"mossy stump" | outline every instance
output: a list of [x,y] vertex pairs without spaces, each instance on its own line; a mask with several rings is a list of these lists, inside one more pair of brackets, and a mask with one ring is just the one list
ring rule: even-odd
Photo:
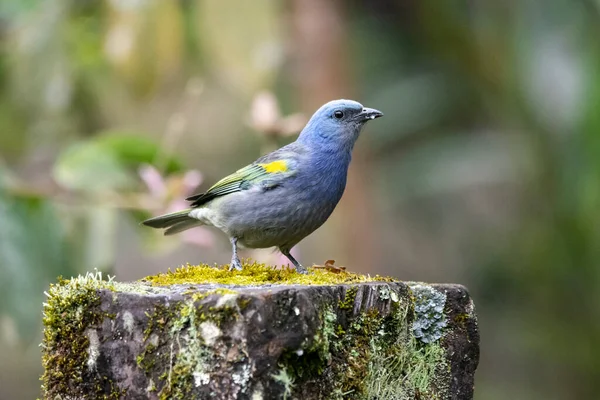
[[457,285],[434,285],[400,282],[387,278],[314,270],[307,278],[287,269],[277,270],[253,263],[240,273],[206,266],[187,267],[132,283],[103,280],[99,273],[60,282],[50,288],[44,309],[43,376],[43,394],[45,399],[335,399],[472,399],[474,374],[478,362],[479,338],[473,303],[464,287]]

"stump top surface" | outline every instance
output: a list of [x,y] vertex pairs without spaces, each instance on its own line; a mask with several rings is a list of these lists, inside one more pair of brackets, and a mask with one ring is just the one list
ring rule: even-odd
[[221,284],[241,286],[259,286],[272,284],[285,285],[326,285],[349,284],[367,282],[396,282],[397,280],[391,277],[377,275],[373,276],[350,272],[332,267],[328,269],[311,267],[308,274],[303,275],[290,268],[277,268],[257,263],[245,263],[241,271],[235,270],[229,271],[227,265],[218,267],[205,264],[193,266],[189,265],[180,267],[174,270],[143,278],[141,282],[156,286],[163,286],[185,284]]

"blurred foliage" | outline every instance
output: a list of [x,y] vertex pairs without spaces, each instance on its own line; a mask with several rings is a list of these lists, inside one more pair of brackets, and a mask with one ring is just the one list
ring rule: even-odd
[[59,274],[74,273],[68,253],[68,244],[64,228],[56,211],[49,202],[42,198],[31,196],[8,196],[4,187],[0,186],[0,242],[1,268],[0,290],[2,300],[0,304],[0,315],[12,315],[24,344],[39,338],[39,313],[30,312],[39,308],[40,294],[45,290],[48,282],[54,279]]
[[[347,191],[346,196],[366,195],[372,212],[359,228],[353,225],[359,210],[341,207],[326,226],[303,243],[302,257],[313,263],[332,257],[361,272],[392,274],[405,279],[460,282],[468,285],[476,301],[482,333],[482,359],[477,376],[476,399],[595,399],[600,379],[600,170],[600,41],[600,3],[590,0],[406,0],[342,1],[306,0],[237,2],[232,0],[138,0],[74,1],[4,0],[0,6],[0,349],[11,348],[23,362],[11,367],[0,362],[0,398],[30,398],[36,396],[38,370],[31,368],[40,334],[42,290],[60,274],[67,276],[100,267],[137,277],[198,256],[197,246],[202,246],[201,261],[228,260],[226,244],[220,249],[207,229],[169,239],[136,227],[141,218],[183,206],[182,199],[203,182],[209,183],[290,139],[311,110],[299,107],[327,96],[352,97],[384,111],[386,117],[369,126],[358,144],[351,174],[363,173],[367,181]],[[364,254],[372,265],[355,265],[349,255]],[[341,252],[343,242],[366,244]],[[151,250],[156,262],[137,254]],[[318,94],[318,89],[314,81],[329,85]],[[305,33],[317,33],[316,44]]]
[[163,167],[166,173],[180,172],[182,168],[181,162],[175,158],[167,155],[163,157],[160,149],[156,143],[142,136],[135,136],[122,132],[112,132],[101,134],[93,139],[71,145],[59,155],[54,168],[54,178],[56,182],[68,189],[92,192],[103,192],[109,190],[124,190],[136,183],[131,173],[141,164],[153,164],[157,162]]

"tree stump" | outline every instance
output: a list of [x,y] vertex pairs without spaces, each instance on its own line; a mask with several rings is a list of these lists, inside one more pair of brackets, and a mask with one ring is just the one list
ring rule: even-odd
[[[180,276],[169,285],[164,278],[127,283],[103,280],[99,273],[63,281],[51,286],[44,309],[43,376],[44,399],[349,399],[473,399],[474,376],[479,354],[479,337],[474,305],[465,288],[459,285],[407,283],[385,278],[313,270],[312,275],[302,276],[290,270],[275,270],[255,264],[246,275],[269,269],[265,283],[240,284],[194,283],[192,270],[210,267],[187,267],[161,276],[165,278]],[[226,277],[227,271],[210,268],[214,271]],[[309,285],[311,278],[319,285]]]

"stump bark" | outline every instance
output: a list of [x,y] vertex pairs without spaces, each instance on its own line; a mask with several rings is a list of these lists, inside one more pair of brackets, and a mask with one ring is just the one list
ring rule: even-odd
[[53,285],[45,311],[43,395],[47,399],[310,399],[472,399],[479,349],[479,335],[473,303],[464,287],[457,285],[433,285],[397,282],[375,282],[315,286],[291,285],[236,286],[232,285],[176,285],[157,287],[141,282],[130,284],[104,281],[89,275]]

